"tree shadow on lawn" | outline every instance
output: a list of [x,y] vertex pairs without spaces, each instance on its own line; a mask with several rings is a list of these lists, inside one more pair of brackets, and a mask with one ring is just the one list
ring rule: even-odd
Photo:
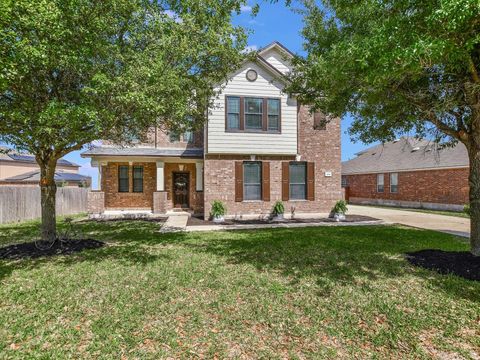
[[207,241],[199,242],[188,242],[184,245],[204,252],[226,257],[228,262],[235,264],[251,264],[261,271],[267,270],[279,272],[290,279],[293,284],[310,275],[316,278],[318,285],[328,292],[333,283],[351,283],[366,286],[372,281],[406,277],[413,275],[428,281],[432,285],[441,289],[452,296],[480,302],[480,283],[466,280],[455,276],[447,276],[412,266],[405,259],[405,253],[428,248],[440,248],[444,250],[455,251],[467,250],[467,245],[454,236],[426,230],[388,226],[360,226],[356,227],[316,227],[299,229],[278,229],[236,232],[237,236],[233,237],[224,232],[220,232]]
[[[158,232],[160,225],[156,223],[137,220],[135,221],[127,221],[105,222],[87,221],[74,224],[86,237],[105,242],[105,246],[71,254],[60,254],[52,256],[29,259],[0,260],[0,280],[9,276],[15,269],[32,269],[46,264],[53,263],[64,265],[72,265],[81,262],[94,262],[99,263],[105,260],[114,259],[122,264],[131,265],[131,264],[144,265],[163,259],[171,258],[158,245],[173,244],[184,240],[186,233],[162,234]],[[34,222],[18,225],[5,226],[0,229],[0,244],[16,244],[33,241],[39,238],[39,224]],[[63,230],[63,224],[58,224],[58,231]]]

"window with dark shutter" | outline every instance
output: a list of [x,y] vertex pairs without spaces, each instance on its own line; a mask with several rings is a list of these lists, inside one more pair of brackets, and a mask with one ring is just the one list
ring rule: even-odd
[[118,191],[121,192],[129,192],[129,166],[127,165],[120,165],[118,168]]
[[243,192],[243,196],[244,200],[262,200],[262,169],[261,162],[244,162],[243,167],[243,186],[244,188]]
[[236,161],[235,164],[235,201],[238,202],[242,202],[243,200],[243,162],[241,161]]
[[307,167],[305,162],[291,162],[289,168],[289,198],[292,200],[306,200],[307,196]]
[[134,166],[133,169],[133,192],[143,192],[143,174],[144,170],[143,166]]
[[268,125],[267,130],[270,131],[280,131],[280,100],[278,99],[268,99],[267,111],[268,117]]

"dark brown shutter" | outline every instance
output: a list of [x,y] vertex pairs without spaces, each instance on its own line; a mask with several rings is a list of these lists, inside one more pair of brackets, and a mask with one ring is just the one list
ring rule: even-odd
[[315,163],[311,162],[307,162],[307,200],[312,201],[316,200],[315,199]]
[[235,201],[238,202],[242,202],[243,200],[243,162],[241,161],[236,161],[235,164]]
[[262,161],[262,200],[265,201],[270,201],[270,163],[266,161]]
[[327,121],[326,117],[323,113],[319,112],[315,112],[314,115],[314,129],[317,130],[326,130],[326,125]]
[[289,199],[289,162],[282,162],[282,200],[284,201],[288,201]]

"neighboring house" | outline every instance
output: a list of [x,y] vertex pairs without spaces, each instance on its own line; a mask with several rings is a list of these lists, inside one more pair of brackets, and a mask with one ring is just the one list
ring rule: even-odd
[[288,95],[283,91],[288,80],[284,75],[291,70],[292,53],[276,41],[259,51],[257,60],[246,62],[237,70],[232,73],[230,81],[223,85],[222,94],[215,101],[215,105],[210,111],[203,131],[175,135],[156,129],[149,132],[147,142],[126,148],[105,145],[85,152],[81,156],[92,158],[92,166],[99,168],[100,191],[90,193],[90,213],[101,213],[118,210],[166,213],[175,209],[183,209],[199,214],[209,215],[212,200],[220,200],[225,203],[229,216],[267,216],[278,199],[284,202],[287,216],[291,214],[311,216],[327,213],[341,196],[340,175],[340,130],[339,119],[334,119],[328,124],[323,123],[324,117],[321,113],[310,114],[308,107],[298,103],[295,97]]
[[[39,181],[39,167],[33,155],[26,153],[21,153],[4,146],[0,146],[0,186],[11,185],[38,185]],[[67,186],[90,186],[91,181],[90,177],[78,174],[79,165],[64,159],[60,159],[57,163],[57,170],[55,176],[56,184]]]
[[465,146],[459,143],[454,147],[442,147],[427,140],[420,140],[409,137],[402,137],[401,139],[369,148],[356,154],[356,158],[342,163],[342,185],[345,189],[346,197],[351,204],[374,204],[422,208],[454,210],[462,210],[464,205],[469,202],[469,163],[468,156]]

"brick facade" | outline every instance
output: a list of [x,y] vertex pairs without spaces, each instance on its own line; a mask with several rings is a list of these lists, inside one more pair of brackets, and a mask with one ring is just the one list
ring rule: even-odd
[[[328,213],[336,201],[342,198],[340,182],[341,177],[340,160],[340,119],[334,119],[326,125],[325,129],[314,129],[313,118],[307,107],[300,106],[298,110],[298,153],[301,161],[315,162],[315,201],[284,201],[285,211],[286,216],[290,215],[293,211],[297,214],[303,213],[318,214]],[[212,201],[220,200],[226,204],[228,216],[254,215],[263,216],[269,215],[276,200],[282,200],[282,162],[296,160],[295,156],[280,157],[276,156],[256,156],[255,161],[268,161],[270,165],[270,201],[249,201],[235,202],[235,161],[242,160],[250,160],[250,155],[240,156],[207,155],[204,163],[205,183],[205,216],[209,214]],[[325,176],[326,172],[330,172],[332,176]]]
[[403,202],[457,205],[463,205],[467,203],[469,197],[468,168],[463,168],[459,169],[429,170],[398,172],[398,193],[391,193],[390,188],[390,173],[384,173],[384,193],[377,193],[377,174],[346,175],[348,197],[351,203],[360,202],[366,202],[370,199],[380,204],[382,200],[389,201],[393,204],[398,203],[399,205]]

